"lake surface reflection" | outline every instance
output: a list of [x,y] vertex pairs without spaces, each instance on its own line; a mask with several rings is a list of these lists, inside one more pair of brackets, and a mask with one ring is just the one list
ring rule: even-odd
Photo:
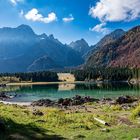
[[84,83],[81,83],[77,84],[58,84],[40,85],[22,86],[8,86],[4,88],[0,88],[0,91],[5,91],[10,93],[11,94],[15,94],[16,92],[17,96],[15,98],[7,100],[9,101],[20,102],[29,102],[38,100],[44,98],[46,98],[54,100],[61,98],[73,97],[73,96],[77,95],[86,96],[90,96],[96,98],[108,98],[106,97],[112,98],[124,95],[140,96],[140,85],[133,85],[126,83]]

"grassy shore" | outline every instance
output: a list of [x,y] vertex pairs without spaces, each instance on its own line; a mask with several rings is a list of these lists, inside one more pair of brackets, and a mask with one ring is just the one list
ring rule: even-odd
[[[140,137],[140,104],[135,107],[131,107],[127,109],[122,108],[122,106],[118,105],[114,105],[94,103],[86,104],[81,106],[73,107],[65,109],[55,108],[36,107],[28,106],[6,105],[0,103],[0,118],[5,122],[6,128],[5,132],[0,133],[0,140],[12,139],[14,140],[18,139],[27,140],[35,139],[36,140],[55,140],[59,139],[78,140],[130,140]],[[109,126],[104,126],[106,125],[101,124],[94,120],[94,117],[101,119],[109,123]]]

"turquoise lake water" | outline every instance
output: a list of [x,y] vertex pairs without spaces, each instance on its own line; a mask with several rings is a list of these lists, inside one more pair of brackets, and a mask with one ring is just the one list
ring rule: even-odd
[[97,83],[99,84],[93,83],[83,83],[79,84],[59,84],[41,85],[23,86],[8,86],[4,88],[0,88],[0,91],[7,91],[10,95],[16,94],[16,97],[12,99],[7,100],[9,101],[20,102],[29,102],[38,100],[44,98],[42,99],[46,98],[54,100],[61,98],[73,97],[73,96],[77,95],[86,96],[90,96],[96,98],[113,98],[124,95],[140,96],[140,85],[132,85],[125,83]]

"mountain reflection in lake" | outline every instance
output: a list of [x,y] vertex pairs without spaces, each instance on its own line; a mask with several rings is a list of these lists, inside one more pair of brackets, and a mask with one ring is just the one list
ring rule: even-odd
[[8,86],[4,88],[0,88],[0,91],[14,92],[18,95],[14,98],[9,100],[9,101],[20,102],[29,102],[37,100],[44,98],[46,98],[54,100],[61,98],[73,97],[73,96],[77,95],[86,96],[90,96],[96,98],[105,98],[109,97],[112,98],[124,95],[127,95],[140,96],[140,85],[131,85],[127,83],[97,83],[99,84],[93,83],[81,83],[77,84],[57,84],[41,85],[23,86]]

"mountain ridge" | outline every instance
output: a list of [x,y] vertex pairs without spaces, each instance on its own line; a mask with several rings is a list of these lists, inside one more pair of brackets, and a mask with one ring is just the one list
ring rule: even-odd
[[79,67],[81,68],[82,66],[87,67],[140,67],[140,61],[139,63],[140,53],[140,48],[139,50],[140,42],[140,26],[135,27],[126,32],[121,29],[118,29],[109,34],[105,36],[96,44],[90,47],[87,42],[83,39],[71,42],[69,45],[62,43],[51,34],[49,35],[44,34],[37,35],[30,26],[23,24],[15,28],[8,27],[0,28],[0,72],[24,72],[33,71],[50,70],[70,68]]
[[[34,64],[34,65],[41,66],[42,66],[44,70],[44,65],[39,65],[37,60],[39,60],[39,58],[42,58],[41,60],[45,62],[47,63],[48,62],[48,66],[46,63],[46,70],[49,70],[49,62],[51,66],[50,61],[45,61],[46,60],[47,60],[44,56],[48,56],[49,60],[52,60],[56,66],[60,66],[61,68],[75,66],[79,65],[83,63],[83,60],[80,54],[68,46],[63,44],[57,39],[56,40],[52,34],[48,36],[44,33],[40,35],[35,34],[31,27],[27,25],[21,25],[16,28],[4,27],[6,28],[0,28],[0,68],[1,66],[0,72],[27,72],[29,67]],[[54,68],[55,69],[55,65],[52,65]],[[37,69],[33,69],[34,72]],[[74,59],[71,59],[71,55],[72,57]],[[45,60],[42,60],[44,58]],[[36,68],[36,66],[33,67]]]
[[72,49],[73,47],[73,49],[81,54],[81,56],[85,56],[83,55],[88,52],[90,48],[90,47],[86,41],[82,38],[82,39],[76,41],[72,41],[69,45]]
[[140,40],[140,26],[138,26],[133,28],[128,31],[121,37],[114,41],[104,45],[99,48],[94,52],[91,55],[87,61],[85,65],[87,67],[140,67]]
[[97,44],[91,46],[90,49],[84,56],[85,59],[88,60],[92,53],[98,49],[102,46],[103,46],[112,42],[113,42],[118,39],[122,36],[124,35],[125,31],[121,29],[117,29],[115,30],[109,34],[105,35],[98,43],[97,41]]

